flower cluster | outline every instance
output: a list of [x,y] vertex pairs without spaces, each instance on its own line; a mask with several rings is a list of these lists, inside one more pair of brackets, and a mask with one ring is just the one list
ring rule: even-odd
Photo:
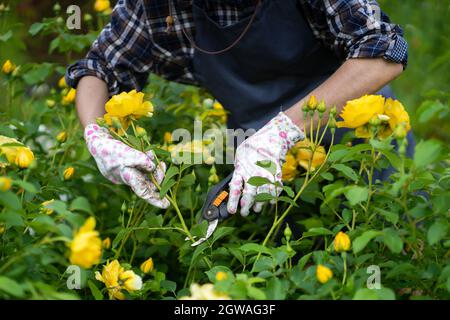
[[0,155],[4,155],[9,163],[4,163],[0,162],[0,167],[4,167],[9,164],[17,165],[20,168],[26,168],[30,166],[34,159],[34,155],[31,149],[21,143],[15,139],[4,136],[0,136]]

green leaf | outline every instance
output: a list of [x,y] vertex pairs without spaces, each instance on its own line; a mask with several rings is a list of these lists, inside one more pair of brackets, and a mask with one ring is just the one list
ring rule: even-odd
[[176,184],[176,181],[173,179],[168,179],[170,180],[166,180],[162,183],[160,191],[160,197],[162,200],[172,186]]
[[340,172],[345,176],[350,179],[354,181],[356,181],[358,180],[358,176],[355,171],[351,168],[343,164],[335,164],[331,166],[331,167]]
[[89,279],[87,283],[90,289],[93,296],[94,296],[95,300],[103,300],[103,296],[101,292],[94,283],[94,282],[90,280]]
[[399,235],[397,231],[391,228],[387,228],[383,230],[383,241],[393,254],[398,254],[402,251],[403,247],[403,241]]
[[352,245],[354,254],[358,253],[364,249],[369,242],[370,241],[374,238],[382,234],[382,232],[373,230],[368,230],[354,240]]
[[15,180],[13,183],[13,185],[16,185],[20,187],[26,191],[34,194],[38,192],[37,188],[32,184],[32,183],[20,180]]
[[0,221],[6,222],[5,223],[7,227],[20,226],[24,226],[24,222],[22,217],[19,213],[9,210],[5,211],[0,213]]
[[13,34],[14,33],[10,30],[5,33],[6,34],[0,35],[0,41],[5,42],[7,42],[11,37],[12,39]]
[[323,172],[319,174],[321,175],[323,179],[330,181],[333,181],[334,180],[334,176],[329,172]]
[[0,276],[0,291],[2,291],[14,297],[19,298],[23,297],[25,293],[23,289],[15,280],[8,278],[4,276]]
[[92,210],[89,202],[86,198],[82,197],[76,197],[71,203],[69,210],[75,211],[76,210],[92,213]]
[[392,290],[388,288],[372,289],[364,288],[360,288],[355,294],[353,298],[353,300],[395,300],[395,294]]
[[283,186],[283,190],[286,192],[289,197],[293,198],[295,195],[295,194],[292,188],[288,186]]
[[355,206],[355,205],[367,200],[368,199],[368,195],[369,193],[367,188],[365,187],[356,186],[352,186],[344,192],[345,195],[347,199],[348,199],[351,206]]
[[443,220],[439,220],[435,222],[434,222],[428,230],[427,234],[427,238],[430,245],[433,245],[437,243],[443,239],[447,234],[448,230],[448,222]]
[[168,280],[163,280],[160,282],[160,286],[168,291],[173,292],[175,292],[177,286],[176,282],[175,282]]
[[284,196],[282,196],[278,197],[278,199],[279,201],[288,203],[294,206],[294,207],[298,207],[298,206],[294,201],[294,200],[288,197]]
[[249,184],[255,186],[261,186],[267,184],[272,184],[272,182],[268,179],[264,177],[256,176],[255,177],[251,177],[247,182]]
[[299,269],[299,270],[303,270],[303,269],[308,261],[312,255],[312,252],[309,253],[305,255],[301,258],[299,260],[297,265]]
[[35,36],[37,34],[44,28],[45,24],[41,23],[35,23],[31,25],[28,32],[29,32],[31,36]]
[[22,206],[21,205],[20,201],[17,195],[10,191],[5,191],[7,192],[0,192],[0,204],[3,204],[4,206],[14,210],[20,210]]
[[438,159],[440,155],[441,151],[441,146],[439,142],[434,140],[430,140],[426,141],[421,141],[415,148],[414,161],[415,167],[421,168],[426,166],[432,163]]
[[385,218],[387,221],[392,223],[393,224],[397,224],[398,220],[399,220],[399,216],[397,212],[393,212],[389,211],[379,208],[375,208],[374,210]]
[[267,270],[272,270],[275,266],[272,259],[266,256],[262,256],[255,262],[251,271],[252,272],[259,272]]
[[172,165],[172,166],[169,167],[165,174],[165,177],[163,182],[168,180],[170,179],[179,173],[179,171],[178,167]]
[[258,202],[264,202],[269,201],[275,198],[270,194],[268,193],[260,193],[255,196],[255,201]]
[[325,228],[321,227],[316,227],[318,228],[312,228],[302,234],[302,236],[303,238],[312,236],[329,235],[333,235],[333,232]]
[[277,167],[275,163],[269,160],[262,160],[256,162],[256,165],[265,169],[271,173],[271,174],[275,176],[276,175]]
[[271,254],[271,251],[266,247],[259,244],[253,243],[247,243],[243,245],[239,248],[239,249],[244,252],[248,253],[249,252],[254,252],[259,253],[259,252],[267,254]]

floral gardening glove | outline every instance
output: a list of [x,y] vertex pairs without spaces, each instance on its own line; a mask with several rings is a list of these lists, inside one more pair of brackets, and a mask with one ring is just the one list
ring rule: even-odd
[[94,158],[100,171],[104,177],[116,184],[125,184],[131,187],[135,194],[145,200],[152,205],[161,208],[167,208],[170,204],[166,198],[161,199],[155,185],[151,181],[147,176],[148,173],[152,173],[156,181],[160,184],[164,177],[166,166],[163,162],[158,167],[153,163],[154,155],[152,151],[145,153],[139,151],[128,146],[122,142],[113,138],[109,133],[107,129],[94,124],[90,124],[85,128],[84,135],[88,149]]
[[[275,196],[281,192],[281,188],[277,188],[271,184],[267,184],[258,187],[248,184],[249,178],[257,176],[266,178],[273,182],[278,182],[282,185],[282,165],[285,160],[287,151],[297,142],[305,138],[304,133],[282,111],[279,114],[253,135],[244,141],[236,150],[234,173],[229,185],[230,190],[230,194],[227,206],[229,213],[233,214],[237,212],[238,202],[240,205],[240,212],[242,216],[247,216],[251,207],[256,212],[260,212],[263,206],[262,202],[255,202],[255,195],[261,193],[269,193]],[[276,170],[275,177],[267,170],[257,165],[256,162],[266,160],[273,162],[276,166]]]

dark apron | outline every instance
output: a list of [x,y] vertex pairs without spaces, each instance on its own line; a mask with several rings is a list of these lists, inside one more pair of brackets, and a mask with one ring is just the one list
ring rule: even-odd
[[[208,90],[230,113],[227,126],[232,129],[259,129],[282,110],[286,110],[306,96],[338,69],[342,62],[331,50],[325,48],[314,35],[299,7],[298,0],[266,0],[261,3],[252,25],[242,39],[228,51],[215,55],[207,54],[195,49],[193,60],[194,75],[199,84]],[[232,25],[221,26],[210,18],[203,8],[203,0],[193,0],[193,15],[196,32],[195,42],[198,47],[210,51],[218,51],[233,43],[242,33],[251,17],[247,17]],[[386,97],[394,97],[389,86],[378,92]],[[338,128],[335,139],[338,143],[347,130]],[[414,143],[410,138],[409,154]],[[325,138],[324,145],[328,145],[329,136]]]

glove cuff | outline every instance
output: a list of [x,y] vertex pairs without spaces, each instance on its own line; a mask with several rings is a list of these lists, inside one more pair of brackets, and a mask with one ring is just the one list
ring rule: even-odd
[[272,124],[278,127],[280,137],[287,141],[287,147],[290,148],[294,146],[296,142],[300,141],[305,139],[305,135],[303,131],[296,125],[294,123],[285,113],[281,112],[275,117],[271,120]]

